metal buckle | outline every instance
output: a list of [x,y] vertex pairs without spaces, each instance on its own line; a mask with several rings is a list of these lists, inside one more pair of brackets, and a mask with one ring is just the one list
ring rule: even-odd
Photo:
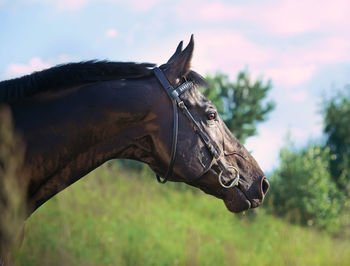
[[219,174],[218,179],[221,186],[225,188],[230,188],[234,186],[238,185],[239,178],[240,178],[239,174],[239,170],[236,167],[232,166],[227,166],[226,169],[234,169],[236,173],[236,177],[233,180],[229,185],[225,185],[222,180],[221,177],[223,173],[224,170],[222,170]]

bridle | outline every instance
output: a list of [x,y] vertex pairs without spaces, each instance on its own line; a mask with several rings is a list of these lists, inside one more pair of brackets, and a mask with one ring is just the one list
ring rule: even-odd
[[[216,162],[221,171],[218,176],[218,180],[221,186],[225,188],[230,188],[234,186],[238,185],[239,179],[239,173],[238,169],[234,166],[225,166],[222,162],[220,158],[220,154],[215,148],[205,133],[200,127],[189,111],[184,103],[179,97],[183,93],[194,86],[191,81],[186,81],[180,85],[175,89],[170,83],[162,71],[162,70],[156,67],[152,70],[160,83],[167,93],[172,103],[173,107],[173,134],[171,150],[171,158],[169,166],[167,171],[163,179],[156,173],[156,177],[159,183],[166,183],[169,177],[173,176],[173,169],[175,161],[177,145],[178,133],[178,106],[193,126],[195,131],[200,137],[206,146]],[[233,169],[236,173],[235,178],[226,185],[222,179],[222,175],[224,171],[229,169]]]

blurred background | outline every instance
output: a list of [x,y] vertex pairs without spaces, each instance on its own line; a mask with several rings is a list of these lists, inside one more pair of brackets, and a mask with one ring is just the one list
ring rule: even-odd
[[115,161],[107,163],[52,199],[31,216],[26,225],[26,235],[16,257],[16,265],[285,265],[347,265],[350,260],[350,75],[350,19],[350,2],[344,0],[324,1],[268,1],[223,1],[99,0],[0,0],[0,80],[10,79],[59,64],[95,59],[103,60],[166,63],[180,41],[188,42],[192,32],[196,41],[192,68],[207,78],[211,88],[202,92],[215,103],[229,128],[246,146],[267,174],[272,186],[262,208],[237,215],[229,213],[221,201],[181,184],[158,185],[151,172],[146,166],[131,161]]

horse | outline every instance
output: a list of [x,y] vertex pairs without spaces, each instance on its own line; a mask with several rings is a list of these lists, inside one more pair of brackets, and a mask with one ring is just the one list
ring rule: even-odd
[[200,88],[208,86],[204,78],[190,68],[194,47],[193,35],[184,50],[182,40],[168,61],[160,66],[148,63],[98,61],[87,61],[60,65],[22,77],[0,82],[0,107],[11,115],[14,132],[19,136],[21,145],[25,147],[20,172],[23,177],[21,182],[25,183],[24,199],[25,219],[43,204],[56,194],[72,184],[108,160],[123,158],[135,160],[145,163],[156,173],[157,180],[161,183],[168,181],[185,183],[223,200],[228,210],[232,212],[239,212],[258,207],[262,202],[269,188],[269,184],[263,172],[253,157],[228,129],[219,115],[215,106],[201,94]]

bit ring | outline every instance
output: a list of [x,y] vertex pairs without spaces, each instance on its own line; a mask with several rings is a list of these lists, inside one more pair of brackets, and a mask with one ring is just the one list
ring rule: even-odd
[[240,178],[239,174],[239,170],[236,167],[232,166],[227,166],[226,169],[234,169],[236,173],[236,175],[232,182],[228,185],[225,185],[223,182],[221,176],[222,178],[223,170],[219,173],[218,179],[221,186],[225,188],[230,188],[234,186],[238,185],[239,178]]

